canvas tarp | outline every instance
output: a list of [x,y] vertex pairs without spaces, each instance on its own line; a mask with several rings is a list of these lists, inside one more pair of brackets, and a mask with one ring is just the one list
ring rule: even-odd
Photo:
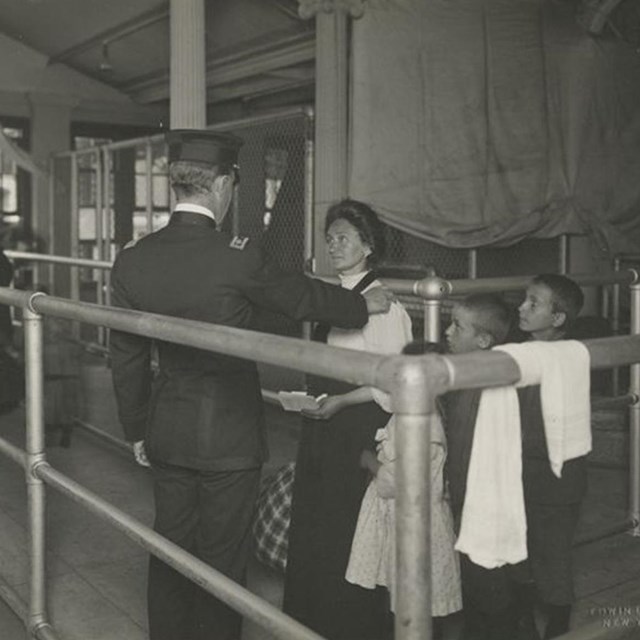
[[637,252],[640,247],[640,56],[627,44],[611,38],[593,39],[577,22],[572,3],[540,0],[368,0],[364,16],[353,23],[349,182],[350,196],[370,202],[390,225],[446,246],[458,248],[510,244],[527,237],[549,238],[565,233],[589,234],[606,250]]

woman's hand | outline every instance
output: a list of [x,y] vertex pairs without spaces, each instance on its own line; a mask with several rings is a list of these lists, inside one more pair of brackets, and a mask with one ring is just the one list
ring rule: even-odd
[[300,413],[307,417],[316,420],[328,420],[345,407],[343,396],[339,395],[318,398],[318,409],[312,410],[304,410]]
[[376,455],[373,451],[369,450],[363,450],[360,457],[360,464],[361,468],[369,471],[372,476],[376,477],[381,466],[381,464]]

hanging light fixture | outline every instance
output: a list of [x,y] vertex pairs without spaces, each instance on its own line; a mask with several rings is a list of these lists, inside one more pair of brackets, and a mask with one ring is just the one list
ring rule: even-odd
[[102,59],[99,65],[99,71],[103,73],[109,73],[113,71],[113,66],[110,61],[108,49],[108,42],[103,40],[102,47]]

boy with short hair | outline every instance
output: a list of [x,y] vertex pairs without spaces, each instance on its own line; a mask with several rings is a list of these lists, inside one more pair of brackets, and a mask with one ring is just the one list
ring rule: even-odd
[[[586,493],[587,479],[586,456],[565,461],[560,479],[551,471],[542,415],[539,386],[530,386],[518,389],[522,434],[523,469],[522,473],[527,525],[528,562],[536,594],[546,610],[547,620],[544,639],[548,640],[568,631],[572,604],[574,599],[571,558],[573,537],[576,529],[581,503]],[[554,274],[542,274],[535,277],[527,289],[525,299],[519,308],[519,328],[530,334],[532,340],[550,341],[566,339],[568,331],[581,310],[584,298],[580,286],[565,276]]]
[[[460,554],[465,628],[464,640],[511,640],[516,638],[517,618],[514,605],[513,587],[505,567],[490,570],[475,564],[466,555]],[[456,354],[488,349],[504,342],[511,328],[513,314],[510,308],[500,296],[488,294],[475,294],[455,303],[451,315],[451,322],[446,331],[446,339],[450,352]],[[447,471],[451,505],[457,533],[459,531],[466,490],[466,485],[478,409],[482,388],[450,392],[444,397],[448,451]]]

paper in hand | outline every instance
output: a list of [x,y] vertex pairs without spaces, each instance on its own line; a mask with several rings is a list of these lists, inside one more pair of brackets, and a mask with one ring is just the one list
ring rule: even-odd
[[293,391],[289,392],[285,391],[280,391],[277,395],[282,406],[285,411],[295,411],[299,412],[303,410],[315,410],[319,408],[319,405],[317,399],[303,391]]

